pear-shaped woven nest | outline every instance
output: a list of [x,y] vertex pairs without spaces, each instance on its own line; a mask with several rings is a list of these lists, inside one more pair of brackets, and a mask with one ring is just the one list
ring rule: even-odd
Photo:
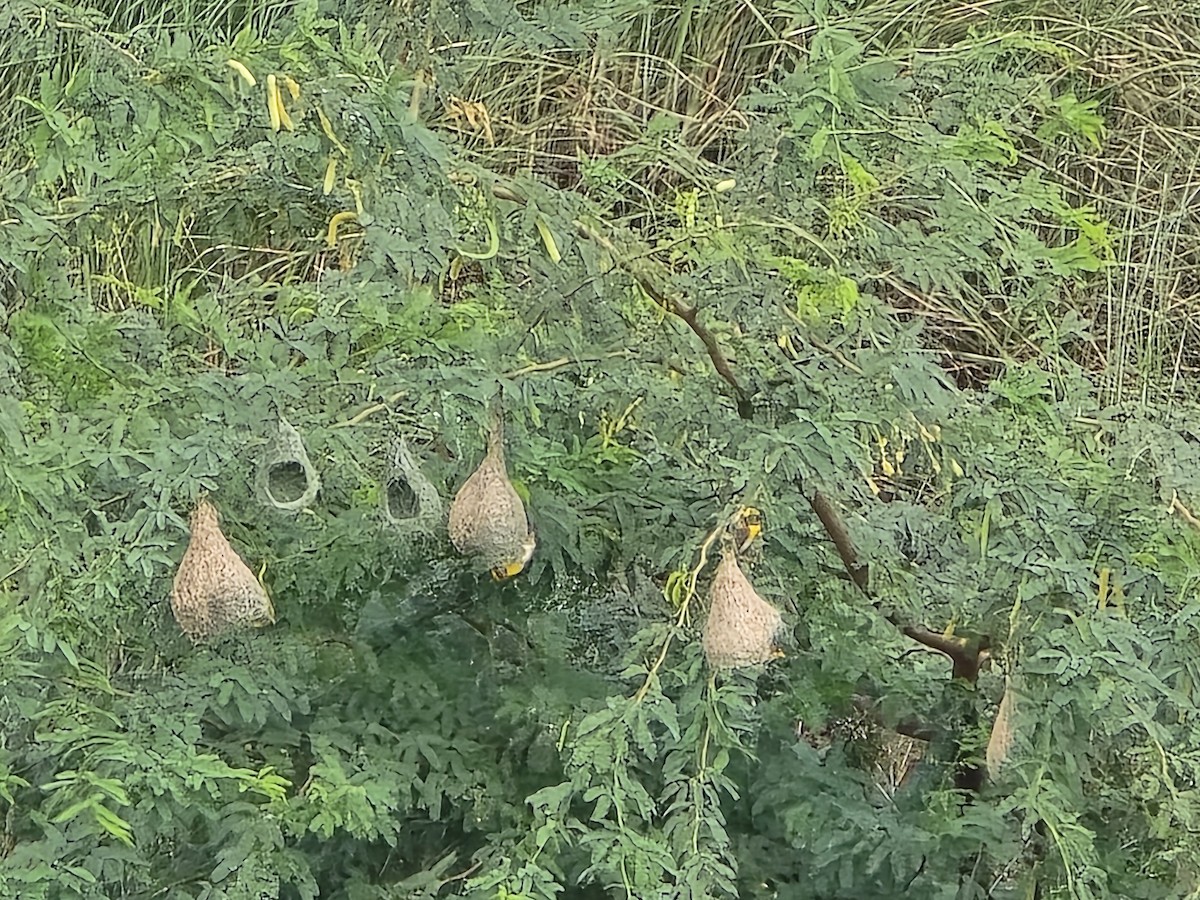
[[493,414],[486,456],[458,490],[449,512],[448,529],[451,542],[459,553],[472,558],[491,571],[495,578],[510,577],[522,571],[532,556],[536,543],[529,525],[524,505],[508,477],[503,447],[503,426],[499,414]]
[[781,613],[757,593],[741,569],[732,547],[725,547],[710,590],[711,604],[703,635],[703,645],[707,661],[711,667],[718,669],[733,668],[763,663],[782,655],[779,643],[785,631]]
[[190,518],[190,540],[174,579],[170,604],[176,620],[183,632],[195,643],[230,631],[250,627],[263,627],[275,622],[275,610],[267,592],[254,574],[231,546],[221,530],[217,510],[207,499],[201,499]]

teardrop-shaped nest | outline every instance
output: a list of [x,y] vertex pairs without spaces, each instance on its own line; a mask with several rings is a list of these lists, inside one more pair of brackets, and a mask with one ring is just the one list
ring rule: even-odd
[[474,559],[490,570],[494,578],[500,579],[514,576],[525,568],[536,546],[536,541],[530,528],[523,502],[508,477],[504,455],[502,421],[498,413],[493,413],[487,452],[482,462],[458,490],[449,512],[448,529],[451,542],[459,553]]
[[731,547],[725,547],[710,591],[711,605],[703,636],[703,645],[708,664],[714,668],[731,668],[762,663],[781,656],[780,641],[785,631],[781,612],[758,595],[738,564],[736,554]]
[[174,578],[171,605],[177,623],[194,643],[228,631],[248,627],[262,627],[275,623],[275,612],[271,601],[262,585],[229,543],[220,528],[217,510],[207,499],[201,499],[190,518],[190,541]]
[[385,520],[398,537],[414,540],[428,539],[442,523],[444,515],[443,501],[434,484],[425,475],[403,436],[398,435],[393,445],[391,463],[384,485],[382,500],[382,513]]
[[[320,478],[308,455],[302,438],[297,429],[281,416],[274,439],[261,458],[256,475],[256,488],[263,503],[279,511],[294,514],[313,505],[321,486]],[[293,486],[290,481],[300,482]]]
[[1009,755],[1015,736],[1016,697],[1010,678],[1006,678],[1005,690],[996,715],[987,744],[985,756],[988,775],[994,778],[1003,766]]

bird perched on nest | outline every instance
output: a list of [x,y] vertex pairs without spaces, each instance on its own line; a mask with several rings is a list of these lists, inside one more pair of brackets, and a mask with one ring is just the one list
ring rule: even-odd
[[190,541],[174,578],[171,605],[176,621],[194,643],[240,627],[262,627],[275,623],[275,610],[264,587],[228,542],[220,528],[217,510],[207,499],[201,498],[190,518]]
[[751,506],[743,506],[734,517],[731,525],[733,540],[739,554],[745,554],[764,529],[763,514],[758,508]]
[[502,415],[498,408],[492,410],[487,452],[482,462],[458,490],[449,512],[448,529],[451,542],[459,553],[474,558],[487,567],[496,581],[511,578],[522,571],[531,559],[536,546],[536,539],[530,527],[523,503],[508,477],[503,446],[504,437]]
[[733,527],[722,536],[721,546],[722,556],[710,590],[710,608],[703,634],[703,645],[708,664],[714,668],[732,668],[766,662],[784,655],[780,646],[786,631],[780,612],[757,593],[739,565],[735,541],[745,543],[744,534],[739,535],[735,522]]

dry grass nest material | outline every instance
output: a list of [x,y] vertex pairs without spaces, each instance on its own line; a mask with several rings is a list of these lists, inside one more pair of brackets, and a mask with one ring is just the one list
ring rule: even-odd
[[529,525],[524,505],[508,477],[504,455],[502,419],[494,414],[488,442],[488,450],[482,462],[458,490],[449,513],[448,530],[451,541],[459,553],[479,561],[490,570],[495,579],[511,578],[523,570],[532,556],[536,543]]
[[275,623],[275,610],[265,588],[229,543],[220,528],[217,510],[207,499],[201,499],[190,518],[190,540],[175,577],[171,599],[172,611],[182,631],[195,642],[245,627],[262,627]]
[[732,547],[725,547],[711,587],[711,605],[703,636],[703,646],[709,665],[715,668],[732,668],[763,663],[783,655],[779,645],[785,628],[780,612],[757,593],[743,572]]

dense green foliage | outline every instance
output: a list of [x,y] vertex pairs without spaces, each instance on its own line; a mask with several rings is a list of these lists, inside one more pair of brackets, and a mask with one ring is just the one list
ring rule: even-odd
[[[318,1],[162,5],[12,1],[0,8],[6,71],[0,94],[0,792],[0,896],[28,898],[899,898],[1200,897],[1200,666],[1194,651],[1200,543],[1188,510],[1200,494],[1186,333],[1196,306],[1168,309],[1146,267],[1190,273],[1192,221],[1181,213],[1157,231],[1118,163],[1104,181],[1098,154],[1133,106],[1100,71],[1111,46],[1060,34],[1061,18],[1008,3],[978,22],[879,3],[625,5],[602,2],[378,6]],[[395,439],[403,436],[447,501],[481,456],[489,401],[498,390],[507,410],[510,466],[540,541],[529,569],[511,582],[482,581],[456,558],[442,529],[416,534],[384,516]],[[713,529],[743,503],[763,509],[768,528],[746,569],[795,631],[784,660],[713,677],[699,650]],[[279,623],[196,649],[178,631],[166,600],[200,493],[212,494],[232,542],[272,590]],[[297,428],[323,484],[316,503],[294,516],[263,503],[254,478],[282,416]],[[1163,199],[1197,157],[1147,81],[1137,108],[1159,124]],[[870,572],[870,597],[853,586],[809,501],[818,490],[832,499]],[[912,637],[947,630],[991,642],[991,664],[975,679],[952,679],[949,660]],[[1012,752],[978,791],[961,776],[981,759],[1006,683],[1017,698]],[[271,128],[267,74],[280,88],[295,130]]]

